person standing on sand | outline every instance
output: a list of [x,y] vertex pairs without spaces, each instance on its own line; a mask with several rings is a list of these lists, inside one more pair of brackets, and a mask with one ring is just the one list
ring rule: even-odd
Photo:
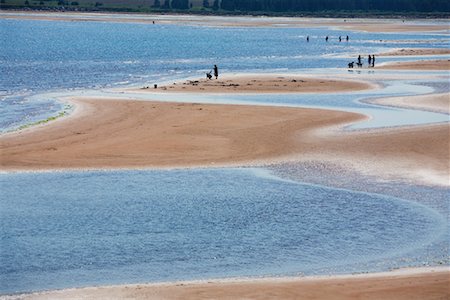
[[347,43],[349,40],[349,36],[347,34],[346,39]]
[[358,59],[358,64],[361,64],[361,56],[359,54]]
[[370,54],[368,57],[368,66],[370,67],[372,62],[372,58]]
[[213,68],[214,72],[214,75],[217,80],[218,78],[218,69],[217,65],[214,65],[214,70]]
[[376,66],[375,65],[375,55],[372,55],[372,67]]

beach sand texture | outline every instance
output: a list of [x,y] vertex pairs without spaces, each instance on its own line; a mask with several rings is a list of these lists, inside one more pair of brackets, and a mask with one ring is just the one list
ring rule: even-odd
[[105,287],[95,287],[79,289],[72,289],[27,295],[23,295],[21,299],[33,300],[70,299],[149,299],[157,300],[170,299],[194,300],[209,299],[283,299],[287,300],[318,299],[342,300],[347,299],[382,300],[444,300],[450,298],[450,273],[449,269],[425,270],[418,270],[408,271],[395,271],[387,273],[364,275],[355,275],[315,278],[293,278],[242,280],[212,281],[196,283],[186,282],[159,284],[142,284]]
[[[288,75],[281,75],[277,76],[249,75],[229,76],[225,75],[216,80],[215,79],[209,80],[205,78],[201,79],[184,81],[161,86],[156,89],[169,92],[224,93],[311,93],[351,92],[369,89],[376,86],[365,82],[353,81],[334,80],[319,78],[303,77]],[[155,91],[150,85],[148,89]],[[140,90],[148,90],[146,87]]]

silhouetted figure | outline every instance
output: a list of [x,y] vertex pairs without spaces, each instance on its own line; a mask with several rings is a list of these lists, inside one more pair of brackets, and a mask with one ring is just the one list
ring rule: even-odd
[[370,54],[368,57],[368,65],[371,66],[372,60],[372,58]]
[[152,24],[155,24],[155,21],[152,21]]
[[339,38],[339,42],[343,41],[342,40],[340,35]]
[[157,89],[157,84],[154,84],[154,89]]
[[218,68],[217,65],[214,65],[214,70],[213,68],[214,72],[214,75],[217,80],[219,74],[218,72]]
[[347,34],[346,39],[347,43],[349,40],[349,36]]
[[307,36],[307,38],[306,39],[308,43],[309,41],[309,36]]
[[352,63],[348,63],[348,68],[353,68],[354,66],[354,62],[350,62]]
[[358,64],[361,64],[361,56],[359,54],[358,59]]
[[375,65],[375,55],[372,55],[372,67],[376,66]]
[[325,41],[328,42],[329,37],[327,36],[326,35]]
[[211,80],[212,78],[211,72],[212,71],[206,73],[206,75],[207,79]]

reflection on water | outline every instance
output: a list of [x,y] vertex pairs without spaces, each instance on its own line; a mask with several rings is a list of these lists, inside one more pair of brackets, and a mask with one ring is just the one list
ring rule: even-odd
[[2,188],[1,213],[1,292],[8,292],[125,282],[160,281],[231,276],[293,274],[304,273],[309,274],[352,270],[357,263],[359,271],[380,269],[376,262],[417,250],[443,235],[446,221],[436,212],[424,206],[390,197],[308,185],[278,179],[250,169],[199,170],[23,173],[0,174]]

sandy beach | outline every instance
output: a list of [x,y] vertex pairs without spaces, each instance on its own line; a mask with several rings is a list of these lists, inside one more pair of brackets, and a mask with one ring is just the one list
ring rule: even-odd
[[105,287],[95,287],[47,292],[25,295],[19,295],[20,299],[38,300],[43,299],[155,299],[161,300],[166,299],[254,299],[331,299],[335,300],[344,299],[381,299],[404,300],[419,299],[423,300],[440,299],[448,299],[450,292],[448,287],[450,283],[450,270],[446,268],[423,269],[398,270],[390,272],[370,274],[337,276],[277,278],[255,279],[245,279],[199,282],[186,282],[155,284],[141,284]]
[[153,86],[147,86],[140,89],[141,92],[146,90],[155,91],[162,90],[167,92],[208,93],[297,93],[320,93],[343,92],[351,92],[375,88],[375,85],[364,82],[354,81],[334,80],[319,78],[315,78],[303,76],[281,75],[275,77],[266,75],[226,75],[216,79],[209,80],[205,78],[203,79],[189,80],[160,86],[155,90]]
[[[42,125],[0,135],[0,170],[8,172],[83,169],[124,169],[259,166],[281,162],[316,162],[335,165],[366,175],[388,180],[399,180],[432,186],[449,187],[450,123],[353,131],[345,131],[343,127],[351,123],[367,120],[369,116],[348,112],[323,109],[146,101],[131,99],[76,97],[69,99],[76,109],[70,114]],[[94,287],[9,296],[0,296],[0,299],[148,299],[416,299],[450,299],[450,268],[446,267],[418,268],[381,273],[335,276],[221,280]],[[285,25],[293,27],[331,27],[340,29],[374,32],[425,32],[448,30],[448,22],[421,25],[414,22],[392,20],[283,18],[211,17],[176,15],[117,15],[113,19],[110,14],[90,13],[38,13],[16,15],[6,12],[0,17],[37,20],[122,22],[216,26],[260,27]],[[160,85],[155,89],[152,85],[126,90],[132,93],[161,93],[175,97],[182,93],[344,93],[378,88],[375,84],[367,82],[287,75],[225,76],[211,80],[200,78]],[[450,114],[450,98],[448,93],[378,99],[372,103],[388,106],[410,108]],[[378,64],[374,69],[450,71],[450,59],[434,59],[417,61]],[[378,56],[389,56],[449,55],[450,49],[425,49],[396,49]],[[393,71],[379,71],[380,76]]]
[[124,14],[91,13],[61,12],[41,12],[33,11],[32,13],[12,12],[3,12],[0,18],[27,19],[33,20],[56,21],[85,21],[108,22],[142,23],[151,24],[180,24],[200,26],[241,27],[267,27],[283,25],[293,27],[332,27],[343,30],[374,32],[419,32],[423,31],[428,32],[449,30],[445,21],[441,24],[418,24],[415,22],[398,19],[365,19],[351,18],[347,19],[327,18],[274,17],[258,18],[249,18],[246,16],[229,16],[225,17],[211,16],[181,15]]
[[441,113],[450,114],[450,95],[447,93],[443,93],[441,94],[433,94],[403,97],[384,98],[371,101],[371,103],[375,103],[387,106],[407,108],[411,108]]
[[390,51],[378,54],[376,55],[379,56],[419,56],[438,55],[449,55],[450,53],[450,49],[444,48],[440,49],[434,48],[405,48],[401,49],[397,49]]
[[0,136],[2,170],[94,169],[99,168],[161,168],[207,166],[256,165],[293,159],[299,161],[312,160],[336,163],[362,172],[389,178],[400,178],[441,185],[448,185],[449,137],[449,124],[443,124],[392,129],[382,129],[359,132],[342,132],[339,128],[348,123],[363,120],[366,116],[346,112],[312,109],[255,106],[170,103],[105,99],[79,99],[74,101],[79,110],[70,116],[49,124]]
[[444,60],[424,60],[418,61],[402,62],[398,62],[386,63],[375,67],[378,69],[382,69],[405,70],[450,70],[450,60],[446,59]]

